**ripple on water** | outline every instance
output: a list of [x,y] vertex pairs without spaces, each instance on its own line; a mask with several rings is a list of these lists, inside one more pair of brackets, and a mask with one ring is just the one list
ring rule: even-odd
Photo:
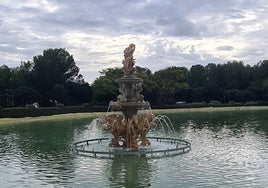
[[268,143],[267,120],[254,115],[243,115],[241,116],[229,114],[223,119],[219,117],[208,117],[214,114],[210,114],[206,116],[202,116],[201,120],[196,117],[187,117],[185,121],[180,121],[181,126],[175,127],[178,137],[190,141],[192,145],[192,149],[189,153],[169,158],[147,160],[143,159],[124,158],[111,160],[95,159],[78,156],[73,153],[70,148],[73,143],[79,141],[99,137],[107,137],[107,133],[103,133],[98,127],[84,124],[73,126],[70,123],[66,125],[28,125],[24,127],[6,129],[3,131],[0,127],[0,182],[7,187],[55,187],[151,187],[267,187],[268,183],[267,175],[268,173]]

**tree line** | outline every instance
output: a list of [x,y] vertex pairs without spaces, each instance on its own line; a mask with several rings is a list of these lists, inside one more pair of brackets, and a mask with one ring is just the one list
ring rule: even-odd
[[[44,50],[42,55],[35,56],[32,61],[22,62],[19,67],[11,68],[5,65],[0,67],[0,106],[5,107],[12,107],[23,106],[37,102],[42,106],[55,106],[55,104],[61,103],[67,106],[76,105],[80,105],[85,103],[93,105],[107,105],[111,100],[115,100],[119,94],[117,79],[123,76],[122,68],[117,67],[105,69],[100,71],[101,75],[90,85],[84,80],[77,67],[73,57],[64,49],[61,48],[57,49],[50,49]],[[136,66],[136,76],[143,79],[143,93],[145,100],[149,101],[152,105],[169,105],[178,102],[206,102],[215,101],[223,103],[234,102],[268,101],[268,60],[258,62],[255,66],[246,65],[241,61],[228,62],[224,64],[220,64],[210,63],[205,66],[198,64],[193,66],[189,69],[182,67],[173,66],[162,69],[153,73],[147,68]]]
[[[199,64],[193,65],[190,69],[175,66],[162,69],[153,73],[147,68],[136,67],[136,75],[143,79],[143,94],[150,104],[157,105],[171,105],[177,102],[185,102],[189,103],[198,102],[209,102],[214,101],[222,103],[235,102],[268,101],[268,60],[264,60],[253,66],[246,65],[241,61],[228,62],[224,64],[218,64],[210,63],[205,66]],[[111,68],[102,71],[100,77],[96,79],[92,85],[92,89],[95,94],[93,97],[96,101],[106,103],[111,100],[115,99],[118,94],[117,84],[114,80],[122,75],[121,68]]]

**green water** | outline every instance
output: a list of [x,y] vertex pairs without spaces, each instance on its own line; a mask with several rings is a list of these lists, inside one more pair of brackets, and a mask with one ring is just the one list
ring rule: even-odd
[[192,150],[188,153],[173,157],[158,159],[130,158],[104,159],[88,158],[74,154],[72,148],[73,142],[99,137],[106,137],[108,133],[103,133],[100,128],[91,123],[92,119],[85,119],[62,121],[51,121],[35,123],[24,123],[0,127],[0,187],[157,187],[161,188],[166,187],[268,187],[268,110],[260,111],[193,113],[167,114],[173,123],[176,136],[191,142]]

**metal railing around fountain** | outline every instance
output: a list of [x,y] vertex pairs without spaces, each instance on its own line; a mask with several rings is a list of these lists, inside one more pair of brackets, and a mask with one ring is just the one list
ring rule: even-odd
[[140,147],[134,150],[128,149],[119,148],[111,147],[107,147],[111,138],[99,138],[86,140],[74,143],[74,149],[75,153],[84,156],[96,158],[108,158],[113,159],[113,158],[126,156],[131,157],[141,157],[150,159],[153,158],[160,158],[172,156],[181,154],[189,152],[191,149],[191,144],[187,141],[175,138],[157,137],[148,137],[155,147]]

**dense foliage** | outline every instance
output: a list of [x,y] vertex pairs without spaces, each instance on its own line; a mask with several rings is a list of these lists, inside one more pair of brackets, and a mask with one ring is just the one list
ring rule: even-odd
[[[64,49],[50,49],[44,50],[43,54],[33,57],[33,61],[21,62],[21,66],[14,68],[10,68],[6,65],[0,66],[0,106],[5,107],[14,107],[25,106],[36,102],[42,106],[54,106],[58,103],[62,103],[66,106],[75,105],[80,105],[86,103],[97,105],[107,105],[110,100],[116,100],[117,95],[119,94],[116,79],[122,77],[123,73],[121,68],[109,68],[101,71],[101,76],[96,79],[91,85],[84,81],[83,76],[79,74],[79,70],[72,56]],[[179,101],[188,102],[211,102],[211,101],[224,103],[233,102],[268,101],[268,60],[264,60],[253,66],[246,65],[242,62],[238,61],[229,62],[224,64],[218,64],[210,63],[205,66],[197,64],[188,69],[184,67],[168,67],[152,73],[149,69],[136,66],[136,75],[143,80],[143,95],[152,105],[161,105],[174,104]]]
[[[177,102],[218,102],[222,103],[235,102],[268,101],[268,60],[264,60],[253,66],[245,65],[240,61],[235,61],[224,64],[215,64],[211,63],[205,66],[201,65],[193,65],[189,70],[184,67],[170,67],[157,71],[153,73],[147,68],[136,67],[136,75],[143,79],[143,94],[150,103],[156,105],[161,105],[174,104]],[[114,80],[120,77],[121,69],[119,68],[111,68],[101,72],[102,74],[92,85],[92,89],[95,97],[94,100],[108,104],[109,100],[115,100],[118,93],[118,87]]]
[[58,103],[63,103],[66,105],[76,105],[88,102],[90,102],[92,98],[92,93],[90,85],[84,81],[82,75],[78,74],[80,69],[77,67],[72,55],[71,55],[64,49],[48,49],[43,51],[44,54],[33,57],[33,61],[21,62],[21,66],[14,68],[10,68],[4,65],[0,67],[0,106],[4,107],[23,106],[28,104],[37,103],[43,106],[53,106]]

